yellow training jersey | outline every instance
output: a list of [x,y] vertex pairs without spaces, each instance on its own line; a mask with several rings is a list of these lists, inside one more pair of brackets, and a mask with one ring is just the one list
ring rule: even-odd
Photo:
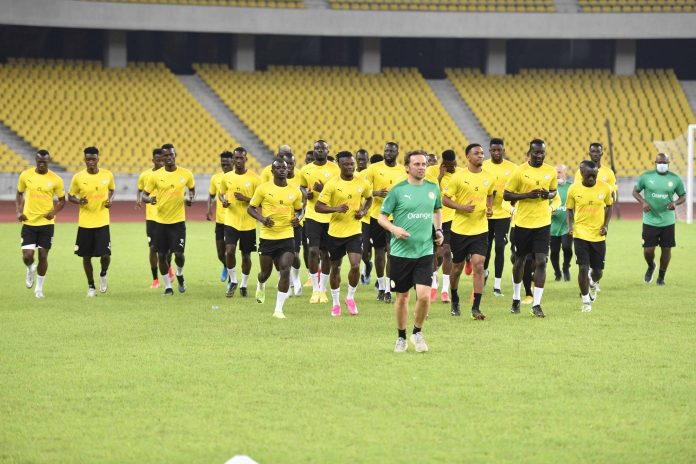
[[[443,197],[445,189],[451,180],[453,175],[462,171],[462,168],[458,167],[455,168],[455,173],[446,172],[438,183],[438,177],[440,173],[440,165],[426,167],[425,179],[430,181],[440,186],[441,197],[442,195]],[[443,203],[442,208],[442,224],[454,220],[455,210],[447,207]]]
[[159,169],[151,174],[146,185],[144,190],[152,196],[156,196],[157,202],[157,222],[163,224],[172,224],[185,221],[185,210],[184,197],[186,188],[193,189],[195,184],[192,172],[186,168],[176,167],[174,171],[168,171],[164,168]]
[[[613,193],[618,190],[617,184],[616,177],[613,171],[608,167],[604,166],[600,166],[596,179],[598,181],[602,181],[608,184]],[[582,183],[582,178],[580,169],[578,169],[575,174],[574,183]]]
[[226,210],[223,222],[226,225],[234,228],[240,231],[247,231],[255,229],[256,225],[256,220],[248,214],[247,209],[249,203],[237,200],[234,196],[234,193],[240,193],[248,198],[252,198],[258,186],[262,184],[260,177],[252,171],[248,170],[243,174],[238,174],[233,170],[223,175],[221,183],[219,193],[226,195],[226,199],[230,204]]
[[261,214],[266,217],[270,217],[274,223],[272,227],[267,227],[263,224],[260,231],[260,239],[276,240],[285,239],[294,237],[294,232],[291,220],[295,216],[295,212],[302,208],[302,194],[299,188],[291,185],[283,187],[278,186],[273,182],[268,182],[262,184],[257,188],[251,201],[250,205],[254,207],[261,207]]
[[[531,192],[536,189],[544,189],[547,191],[555,191],[557,188],[557,176],[555,168],[545,163],[538,168],[533,167],[527,162],[518,167],[512,174],[505,185],[505,190],[518,194]],[[516,215],[515,221],[517,226],[525,228],[538,228],[550,225],[551,221],[551,212],[548,199],[540,198],[531,198],[519,200],[515,203]]]
[[261,183],[263,183],[273,181],[272,167],[272,163],[268,165],[262,170],[260,177],[261,181]]
[[503,159],[501,163],[498,164],[494,163],[490,160],[485,160],[482,168],[494,175],[496,179],[495,186],[496,191],[493,206],[493,214],[491,219],[499,219],[510,218],[509,207],[508,210],[502,206],[504,189],[507,181],[518,166],[514,163],[508,160]]
[[[311,191],[313,191],[313,187],[316,182],[320,182],[325,185],[331,178],[340,176],[340,170],[336,164],[327,161],[324,165],[319,166],[314,163],[307,165],[301,169],[300,173],[301,181],[301,185]],[[320,223],[330,223],[331,214],[322,214],[315,211],[316,202],[321,192],[314,192],[313,198],[307,200],[306,218],[314,220]]]
[[372,194],[369,184],[365,179],[356,177],[349,181],[343,179],[339,176],[328,182],[321,193],[318,200],[327,205],[333,207],[346,204],[350,207],[346,213],[335,213],[331,214],[330,222],[328,232],[331,237],[342,238],[348,237],[362,233],[362,221],[355,218],[355,214],[366,199],[370,198]]
[[593,187],[586,187],[580,182],[573,183],[568,190],[566,202],[566,208],[574,210],[574,216],[573,237],[592,242],[604,241],[606,237],[599,234],[600,229],[604,223],[605,217],[605,207],[612,204],[612,190],[610,185],[601,181],[597,181]]
[[215,222],[222,224],[224,223],[225,214],[225,210],[222,206],[222,203],[219,198],[220,185],[222,181],[222,177],[224,176],[225,172],[220,172],[213,175],[210,180],[209,195],[216,197],[215,216]]
[[105,226],[110,223],[109,209],[104,206],[109,197],[109,191],[115,190],[114,176],[111,172],[105,169],[99,168],[98,172],[93,174],[88,173],[86,169],[75,174],[72,179],[69,190],[70,195],[80,198],[86,198],[88,202],[84,205],[79,205],[78,226],[85,228],[96,228]]
[[65,196],[64,183],[62,179],[52,171],[48,170],[46,174],[38,174],[34,167],[21,172],[18,181],[17,191],[24,194],[24,202],[23,213],[28,219],[22,223],[31,226],[39,226],[53,224],[55,223],[55,217],[49,220],[43,216],[54,209],[53,196],[60,198]]
[[473,212],[467,213],[455,211],[451,231],[461,235],[477,235],[488,231],[488,219],[486,215],[487,197],[495,192],[495,176],[484,170],[478,173],[473,173],[467,169],[464,169],[453,175],[446,188],[443,195],[462,205],[473,204],[475,207]]
[[[138,190],[144,191],[148,180],[151,174],[155,172],[152,168],[142,172],[138,179]],[[157,205],[153,205],[147,202],[145,205],[146,216],[146,220],[150,220],[157,221]],[[156,196],[156,192],[150,192],[151,195]]]
[[[397,164],[393,167],[386,165],[383,160],[373,164],[368,167],[366,177],[372,188],[373,192],[384,189],[390,191],[392,187],[408,177],[403,165]],[[384,197],[379,197],[375,196],[373,200],[373,205],[370,213],[371,217],[377,219],[379,216]]]

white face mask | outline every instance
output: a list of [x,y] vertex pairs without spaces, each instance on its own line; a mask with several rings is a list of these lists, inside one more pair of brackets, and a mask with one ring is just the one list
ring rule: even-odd
[[668,172],[669,166],[667,163],[656,163],[656,171],[661,174]]
[[563,178],[558,178],[557,183],[558,181],[558,185],[563,185],[565,183],[565,179]]

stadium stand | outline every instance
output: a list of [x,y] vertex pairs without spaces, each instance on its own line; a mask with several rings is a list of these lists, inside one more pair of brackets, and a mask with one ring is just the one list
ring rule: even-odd
[[168,4],[204,6],[223,6],[246,7],[273,8],[304,8],[304,0],[282,0],[278,1],[274,0],[89,0],[93,1],[111,2],[126,3]]
[[621,176],[634,176],[652,167],[653,156],[656,150],[653,140],[672,140],[682,135],[690,121],[696,120],[675,74],[670,70],[639,70],[635,76],[616,76],[605,70],[522,70],[518,75],[484,76],[479,70],[460,70],[446,69],[447,75],[489,134],[505,138],[508,156],[513,161],[521,163],[531,138],[538,137],[547,141],[549,163],[563,163],[575,169],[580,161],[587,155],[589,142],[598,141],[606,144],[605,120],[609,119],[612,129],[613,149],[617,174]]
[[8,172],[19,173],[28,167],[29,163],[6,145],[0,142],[0,172]]
[[354,68],[326,67],[271,67],[265,72],[245,73],[232,71],[225,65],[193,65],[197,72],[221,98],[230,109],[272,150],[282,144],[290,144],[296,151],[300,165],[305,151],[311,148],[312,142],[320,138],[329,141],[333,153],[343,150],[354,151],[362,147],[373,153],[382,153],[385,141],[396,140],[400,145],[403,153],[414,148],[422,148],[439,153],[449,147],[461,152],[468,143],[418,71],[410,68],[388,69],[377,75],[364,75]]
[[578,0],[580,7],[583,12],[626,13],[634,12],[639,13],[657,13],[670,12],[675,13],[696,11],[696,0]]
[[397,11],[401,10],[453,12],[461,11],[470,12],[555,12],[553,0],[330,0],[330,4],[333,9],[358,10],[378,10]]
[[[0,119],[34,147],[46,148],[51,152],[53,161],[71,171],[83,168],[82,151],[85,146],[94,145],[101,149],[104,167],[117,172],[135,172],[149,164],[152,149],[165,143],[174,143],[180,158],[179,163],[197,173],[210,173],[218,170],[217,153],[239,145],[203,108],[163,64],[147,63],[129,63],[126,69],[104,69],[99,61],[23,60],[9,59],[7,63],[0,66]],[[258,169],[258,161],[250,158],[250,168]]]

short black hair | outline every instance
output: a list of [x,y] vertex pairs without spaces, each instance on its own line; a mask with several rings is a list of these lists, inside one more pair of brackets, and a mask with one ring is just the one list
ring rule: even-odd
[[529,150],[531,154],[533,144],[534,145],[545,145],[545,143],[543,140],[536,138],[530,142],[529,149]]
[[228,159],[233,157],[233,153],[229,151],[224,151],[220,154],[220,158],[223,158]]
[[246,156],[247,154],[247,150],[243,147],[239,146],[234,149],[233,152],[239,152]]
[[442,152],[442,157],[443,161],[447,161],[450,162],[455,161],[456,157],[454,150],[450,149],[446,150]]
[[50,156],[50,153],[45,149],[41,149],[37,151],[36,155],[43,157],[48,156]]
[[349,151],[341,151],[336,155],[336,159],[340,162],[341,159],[350,157],[351,158],[353,157],[352,153]]
[[482,146],[478,143],[472,143],[468,145],[465,150],[465,154],[468,155],[472,149],[477,147],[481,147]]
[[580,163],[579,168],[582,169],[582,168],[595,169],[597,168],[596,164],[593,161],[589,160],[585,160]]
[[173,144],[169,143],[163,144],[161,148],[164,150],[170,150],[174,151],[175,150]]
[[504,146],[504,142],[502,138],[493,138],[490,140],[489,147],[493,145],[499,145]]
[[287,162],[287,160],[292,160],[294,163],[295,159],[294,154],[290,152],[284,152],[278,157],[281,159]]
[[589,147],[591,150],[594,146],[595,147],[599,148],[603,150],[603,145],[599,142],[592,142]]
[[370,158],[370,163],[373,164],[384,160],[384,159],[383,155],[379,154],[373,154]]
[[83,152],[85,156],[86,155],[95,155],[99,156],[99,151],[96,147],[92,146],[88,146],[90,147],[86,147]]
[[323,143],[327,145],[328,147],[328,143],[324,140],[322,139],[318,139],[318,140],[314,142],[314,145],[321,143]]
[[426,151],[422,149],[417,149],[411,151],[406,154],[404,161],[405,165],[409,165],[410,163],[410,158],[413,156],[422,155],[426,157],[427,160],[428,155],[427,151]]
[[160,148],[154,148],[152,154],[154,156],[160,156],[162,153],[162,149]]
[[357,156],[359,154],[364,154],[369,156],[369,155],[368,151],[362,148],[361,148],[357,150],[355,154]]
[[[396,147],[398,151],[399,147],[399,146],[396,142],[390,141],[386,143],[385,146],[392,145]],[[427,157],[427,152],[426,155]]]

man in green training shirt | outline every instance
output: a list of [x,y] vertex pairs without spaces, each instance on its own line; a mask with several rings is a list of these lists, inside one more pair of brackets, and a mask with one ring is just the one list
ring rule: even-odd
[[[655,268],[655,248],[659,245],[661,249],[660,264],[657,285],[665,286],[664,278],[671,258],[671,248],[676,246],[675,235],[675,208],[685,202],[685,190],[681,177],[669,171],[669,157],[662,153],[658,153],[655,160],[656,169],[644,172],[636,182],[633,192],[634,198],[641,204],[643,211],[643,229],[642,233],[644,257],[648,265],[644,280],[647,284],[652,281]],[[678,198],[674,200],[675,194]]]
[[[573,252],[573,238],[568,234],[568,230],[566,210],[566,202],[568,189],[572,184],[567,177],[567,166],[563,164],[558,164],[556,168],[558,183],[557,189],[559,200],[557,207],[552,206],[550,249],[550,260],[554,271],[555,281],[561,281],[562,277],[565,281],[570,281],[571,277],[570,272],[570,265]],[[563,262],[561,268],[560,257],[561,249],[563,252]]]
[[[405,167],[408,175],[407,179],[395,184],[387,195],[381,207],[378,223],[391,234],[390,247],[390,271],[391,289],[397,294],[395,309],[397,322],[398,336],[394,352],[401,353],[407,351],[406,330],[408,311],[409,292],[415,285],[417,297],[413,332],[410,339],[417,352],[424,352],[428,351],[421,329],[429,310],[430,302],[430,290],[434,249],[433,242],[439,246],[443,241],[441,210],[442,206],[439,185],[425,180],[425,171],[427,167],[427,152],[420,150],[408,152],[405,158]],[[393,215],[393,222],[389,221],[389,215]],[[433,225],[436,230],[433,238]]]

